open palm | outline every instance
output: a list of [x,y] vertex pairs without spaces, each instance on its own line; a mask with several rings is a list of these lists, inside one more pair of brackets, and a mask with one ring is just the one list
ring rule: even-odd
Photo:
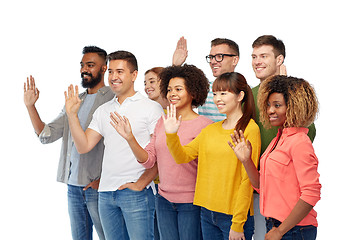
[[169,108],[169,105],[167,108],[167,112],[166,116],[162,116],[166,133],[176,133],[178,130],[180,126],[181,122],[181,115],[177,120],[176,115],[176,106],[171,104]]
[[79,108],[82,101],[79,97],[78,88],[77,84],[75,87],[75,91],[73,85],[69,85],[67,93],[65,90],[65,105],[66,113],[69,115],[73,115],[78,113]]
[[229,141],[228,143],[229,145],[233,150],[237,157],[242,163],[246,161],[251,159],[252,148],[251,143],[247,140],[246,140],[242,131],[240,129],[239,134],[235,129],[234,134],[231,134],[231,138],[234,144],[233,144]]
[[125,117],[120,116],[117,112],[113,112],[115,113],[110,113],[110,118],[112,121],[110,122],[111,124],[115,129],[123,138],[127,140],[133,137],[132,130],[130,123],[127,117],[123,116]]

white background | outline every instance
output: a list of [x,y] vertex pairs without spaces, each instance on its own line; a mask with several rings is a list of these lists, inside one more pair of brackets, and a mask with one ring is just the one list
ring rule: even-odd
[[198,1],[84,1],[8,1],[0,7],[0,25],[1,29],[0,46],[1,92],[0,97],[1,115],[0,119],[1,133],[1,186],[0,209],[1,223],[0,239],[70,239],[70,228],[67,210],[66,185],[56,182],[56,173],[59,156],[60,142],[42,146],[35,135],[23,102],[23,83],[30,74],[34,75],[41,97],[36,105],[43,121],[48,122],[55,118],[64,104],[64,92],[71,83],[80,85],[80,64],[82,48],[87,45],[96,45],[105,49],[108,53],[117,50],[127,50],[135,54],[139,63],[139,74],[136,84],[136,90],[143,90],[144,72],[153,66],[169,66],[178,38],[184,35],[188,41],[189,56],[187,62],[204,70],[208,77],[213,78],[204,57],[210,52],[210,41],[218,36],[235,40],[240,46],[240,60],[236,70],[246,76],[247,80],[252,87],[259,83],[251,68],[251,44],[260,35],[271,34],[283,40],[288,54],[285,61],[289,75],[305,78],[314,85],[320,102],[320,113],[316,122],[317,133],[314,146],[320,162],[319,169],[322,186],[321,200],[316,207],[319,222],[318,239],[348,239],[351,211],[349,182],[352,165],[349,152],[351,129],[347,116],[351,116],[348,98],[351,86],[350,65],[351,59],[351,29],[350,4],[346,1]]

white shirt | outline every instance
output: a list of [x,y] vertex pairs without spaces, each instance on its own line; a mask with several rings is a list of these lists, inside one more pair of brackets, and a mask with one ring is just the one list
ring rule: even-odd
[[152,134],[153,134],[155,126],[158,120],[163,113],[163,110],[160,104],[145,97],[137,91],[136,94],[131,97],[126,98],[122,104],[118,103],[116,96],[110,101],[100,106],[95,112],[92,120],[88,128],[89,128],[97,132],[104,137],[104,143],[105,147],[102,168],[101,178],[99,187],[99,191],[116,191],[120,185],[130,182],[136,182],[146,169],[142,165],[138,163],[126,140],[119,135],[111,125],[110,113],[115,111],[122,116],[126,116],[128,118],[131,125],[133,134],[140,145],[144,148],[149,142]]

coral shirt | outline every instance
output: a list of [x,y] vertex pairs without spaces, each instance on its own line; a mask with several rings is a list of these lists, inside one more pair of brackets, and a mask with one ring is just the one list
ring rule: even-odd
[[[278,134],[272,141],[262,156],[260,160],[260,209],[263,216],[274,218],[282,222],[287,218],[299,199],[300,199],[313,206],[320,200],[320,194],[321,184],[319,183],[318,160],[315,154],[311,141],[307,135],[309,129],[305,128],[285,128],[279,130]],[[313,208],[310,212],[298,225],[312,225],[317,226],[316,212]]]

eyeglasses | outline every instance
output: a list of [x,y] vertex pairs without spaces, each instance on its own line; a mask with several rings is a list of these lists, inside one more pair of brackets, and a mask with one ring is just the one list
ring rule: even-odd
[[209,63],[211,63],[211,60],[214,59],[215,59],[216,62],[222,62],[225,55],[226,56],[232,57],[234,56],[238,56],[234,54],[217,54],[215,55],[207,55],[206,57],[206,61]]

